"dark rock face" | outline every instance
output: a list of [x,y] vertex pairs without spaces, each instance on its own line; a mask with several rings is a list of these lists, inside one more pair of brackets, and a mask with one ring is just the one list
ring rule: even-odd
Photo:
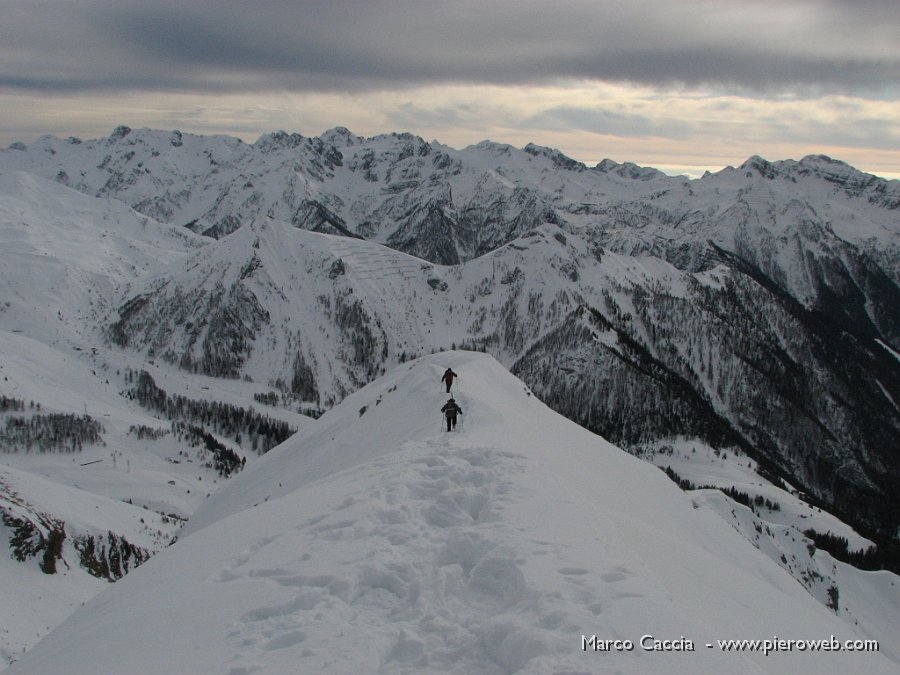
[[79,554],[81,566],[93,576],[113,582],[121,578],[130,571],[145,562],[151,556],[148,552],[130,543],[123,537],[118,536],[112,532],[108,532],[105,537],[98,535],[86,535],[76,538],[74,544]]
[[[149,298],[140,296],[127,301],[120,309],[118,319],[109,327],[108,334],[113,342],[122,346],[137,344],[142,347],[149,347],[149,355],[159,354],[167,360],[189,370],[213,376],[236,378],[253,347],[253,342],[260,328],[269,323],[269,314],[260,304],[254,294],[238,281],[229,288],[218,282],[210,289],[193,289],[185,293],[181,288],[173,288]],[[172,339],[175,332],[184,337],[177,351],[172,348]]]
[[[758,283],[759,277],[737,275],[724,289],[694,288],[693,298],[678,298],[661,289],[632,296],[638,315],[624,317],[612,300],[604,309],[581,307],[569,320],[537,341],[512,367],[540,398],[564,415],[626,447],[638,449],[643,442],[679,435],[702,438],[715,447],[740,446],[769,470],[798,485],[851,522],[891,534],[900,523],[900,471],[895,457],[900,421],[894,402],[900,394],[900,369],[895,358],[871,339],[847,331],[840,321],[820,310],[807,310],[791,298]],[[597,341],[599,333],[615,335],[614,340]]]
[[13,557],[21,563],[33,558],[40,558],[39,567],[46,574],[55,574],[57,570],[57,561],[61,559],[63,543],[66,537],[65,524],[61,521],[42,514],[36,514],[37,523],[25,517],[17,517],[3,510],[1,514],[3,524],[12,531],[9,541],[9,546]]
[[[64,560],[64,544],[67,538],[66,525],[64,521],[39,513],[33,513],[34,520],[24,516],[15,516],[2,509],[2,523],[11,531],[9,546],[13,557],[20,562],[27,562],[32,559],[37,560],[40,570],[46,574],[55,574],[61,571],[57,565],[61,562],[68,569],[69,563]],[[78,554],[80,566],[94,576],[112,581],[116,581],[151,557],[149,552],[128,542],[124,537],[108,532],[105,536],[90,534],[79,535],[73,538],[73,545]]]
[[441,204],[432,203],[414,212],[406,223],[395,231],[387,241],[389,246],[432,262],[445,265],[453,265],[461,262],[457,243],[459,229],[455,220],[446,214]]

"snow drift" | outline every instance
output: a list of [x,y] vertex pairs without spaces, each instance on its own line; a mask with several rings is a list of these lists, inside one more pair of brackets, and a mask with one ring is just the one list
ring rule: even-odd
[[[102,593],[43,640],[6,672],[331,673],[388,672],[428,673],[597,672],[887,672],[898,667],[881,654],[838,652],[725,652],[716,640],[768,638],[853,640],[862,638],[710,509],[679,490],[665,475],[549,410],[492,358],[478,353],[449,352],[403,364],[356,393],[257,462],[211,497],[190,521],[181,540]],[[448,365],[460,375],[455,396],[464,411],[462,426],[450,434],[441,430],[439,410],[446,398],[437,381]],[[595,635],[597,641],[631,640],[634,650],[608,652],[582,648]],[[691,647],[696,651],[647,651],[640,645],[649,645]]]

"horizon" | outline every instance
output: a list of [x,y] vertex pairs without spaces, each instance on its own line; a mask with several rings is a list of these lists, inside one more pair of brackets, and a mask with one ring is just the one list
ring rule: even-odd
[[[446,142],[439,138],[427,138],[415,133],[428,143],[435,142],[457,151],[461,151],[482,142],[489,142],[508,145],[521,149],[530,143],[543,147],[558,150],[568,157],[592,168],[604,161],[611,160],[619,164],[631,163],[646,168],[652,168],[672,177],[684,176],[691,180],[699,179],[706,173],[714,174],[725,169],[737,167],[756,155],[770,162],[787,161],[799,161],[805,157],[813,155],[825,155],[832,159],[843,162],[860,171],[887,180],[900,180],[900,173],[876,173],[838,157],[819,152],[813,152],[797,157],[769,157],[756,152],[729,163],[718,166],[704,165],[665,164],[649,162],[639,162],[626,158],[616,158],[607,156],[590,159],[585,159],[559,148],[533,140],[527,141],[519,145],[500,140],[485,138],[463,145],[454,145]],[[253,144],[264,136],[280,132],[290,133],[300,133],[302,137],[317,138],[336,128],[347,128],[350,133],[365,138],[369,138],[396,133],[413,133],[402,130],[383,131],[365,135],[342,125],[334,125],[316,133],[302,133],[285,129],[277,129],[262,131],[255,135],[222,132],[214,133],[204,133],[178,127],[180,132],[197,136],[224,136],[238,139],[247,144]],[[81,141],[94,141],[109,137],[117,127],[125,126],[133,130],[147,130],[153,132],[169,132],[177,129],[119,124],[110,128],[108,132],[89,136],[82,136],[70,133],[48,133],[36,135],[28,140],[14,140],[0,149],[8,150],[18,143],[28,146],[47,136],[63,140],[70,138],[76,138]]]

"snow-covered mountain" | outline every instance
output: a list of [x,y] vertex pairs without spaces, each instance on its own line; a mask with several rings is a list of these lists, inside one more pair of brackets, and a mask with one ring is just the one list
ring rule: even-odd
[[437,264],[454,264],[485,254],[547,222],[583,236],[598,246],[629,255],[654,255],[686,271],[708,270],[724,255],[730,262],[847,329],[882,338],[895,349],[900,349],[900,321],[896,316],[900,279],[900,183],[864,174],[841,162],[822,156],[771,163],[758,157],[695,181],[606,160],[591,169],[553,150],[533,145],[520,149],[487,141],[458,151],[405,133],[361,138],[340,127],[313,139],[280,132],[264,136],[252,145],[233,139],[118,127],[109,138],[87,141],[46,137],[29,146],[15,144],[0,154],[0,166],[23,170],[57,181],[90,195],[117,198],[148,217],[220,239],[250,221],[268,218],[300,228],[375,241]]
[[[347,255],[320,245],[316,265],[328,257],[330,285],[313,295],[307,250],[277,240],[275,260],[251,249],[259,235],[244,231],[214,253],[196,252],[191,270],[154,276],[127,298],[114,322],[113,339],[213,376],[248,375],[325,408],[403,356],[459,344],[495,344],[494,353],[510,368],[582,303],[639,344],[653,360],[688,383],[664,386],[651,408],[659,423],[632,419],[633,401],[600,401],[584,388],[598,381],[595,366],[567,365],[590,402],[558,407],[567,387],[535,352],[515,371],[534,387],[541,367],[542,395],[560,410],[619,442],[633,443],[673,432],[667,408],[697,417],[686,431],[712,441],[744,442],[777,471],[801,481],[812,494],[871,527],[895,533],[900,522],[897,499],[900,476],[892,458],[899,431],[900,379],[893,356],[900,350],[900,186],[822,156],[773,163],[754,156],[741,165],[692,181],[607,159],[591,169],[553,150],[533,145],[520,149],[487,141],[460,151],[404,133],[362,138],[338,127],[314,139],[278,132],[249,145],[234,139],[118,127],[109,138],[90,141],[49,138],[0,153],[0,163],[40,174],[89,194],[120,199],[147,216],[222,239],[246,226],[276,223],[343,236]],[[633,260],[662,259],[683,272],[706,273],[726,266],[726,285],[687,302],[669,290],[669,276],[647,281],[637,298],[601,300],[595,291],[633,283],[615,271],[579,280],[580,266],[596,267],[585,256],[614,252]],[[547,246],[522,265],[512,263],[514,240],[549,232],[578,245],[561,254]],[[409,281],[426,276],[436,289],[470,285],[463,307]],[[356,245],[354,237],[388,245],[424,261]],[[531,282],[554,265],[568,281]],[[365,292],[342,275],[352,254],[353,273],[371,292]],[[269,290],[253,288],[253,274],[268,280]],[[329,339],[335,323],[341,328],[337,347]],[[397,321],[399,291],[406,315]],[[511,276],[497,275],[499,257]],[[491,295],[495,302],[472,302],[478,295]],[[644,399],[645,381],[632,396]],[[631,379],[647,370],[628,368]],[[583,333],[571,347],[582,350]]]
[[[114,672],[520,672],[844,672],[852,668],[885,673],[897,668],[896,645],[885,642],[881,652],[727,652],[717,641],[747,638],[817,639],[862,645],[863,633],[818,602],[764,551],[751,547],[710,506],[711,494],[685,495],[657,469],[630,456],[549,410],[491,357],[453,351],[401,365],[341,402],[314,425],[262,458],[204,503],[179,541],[90,602],[10,668],[8,672]],[[857,574],[858,585],[840,597],[848,612],[895,612],[900,596],[891,573]],[[463,425],[453,433],[442,432],[439,408],[446,398],[434,385],[447,365],[460,374]],[[632,651],[595,651],[591,643],[631,640]],[[892,615],[868,615],[888,632]],[[675,654],[664,649],[695,649]]]
[[437,266],[365,241],[302,232],[283,223],[255,221],[193,255],[177,270],[152,277],[122,305],[110,331],[113,342],[211,376],[246,377],[272,385],[272,396],[294,396],[310,407],[328,407],[393,364],[410,356],[464,344],[491,351],[562,413],[609,438],[633,446],[658,438],[687,435],[715,444],[741,446],[779,473],[796,481],[821,500],[869,525],[894,518],[900,473],[893,456],[900,427],[895,401],[900,400],[900,377],[893,352],[884,342],[849,338],[827,318],[772,290],[723,253],[721,265],[710,272],[684,272],[657,258],[605,253],[587,238],[547,224],[486,255],[455,266]]
[[553,150],[531,144],[522,149],[486,141],[459,151],[406,133],[362,138],[340,127],[313,138],[282,132],[265,135],[251,146],[236,139],[119,127],[108,138],[86,141],[45,137],[29,146],[15,144],[1,154],[3,165],[36,173],[92,195],[118,198],[146,216],[220,238],[256,217],[266,216],[304,229],[355,236],[382,243],[437,263],[451,264],[483,254],[548,221],[569,228],[587,224],[605,245],[631,253],[651,252],[682,267],[703,267],[708,239],[760,263],[761,269],[799,297],[816,296],[815,276],[796,249],[812,236],[834,246],[835,236],[870,255],[896,283],[899,276],[896,209],[900,206],[900,186],[821,155],[772,163],[755,156],[739,166],[694,181],[607,159],[591,169]]
[[[215,522],[231,522],[245,506],[295,490],[303,481],[268,480],[258,457],[296,431],[329,442],[327,417],[311,420],[371,382],[409,360],[457,347],[490,352],[475,370],[505,367],[550,408],[664,469],[685,487],[712,486],[730,491],[692,489],[694,504],[718,515],[798,582],[799,589],[870,636],[891,642],[880,626],[897,624],[892,574],[873,591],[867,575],[808,548],[842,538],[850,551],[887,543],[900,525],[900,470],[895,457],[900,437],[900,187],[824,157],[771,163],[759,158],[694,181],[607,160],[590,169],[550,149],[482,143],[459,151],[403,133],[364,139],[340,128],[313,139],[278,132],[249,145],[234,139],[121,128],[100,141],[45,139],[0,152],[0,460],[1,531],[12,555],[0,572],[0,588],[56,599],[0,617],[0,656],[11,661],[117,574],[93,574],[130,551],[127,572],[171,541],[188,517],[186,544]],[[420,433],[405,420],[387,429],[358,426],[360,447],[396,449]],[[359,461],[346,438],[320,466],[324,472]],[[331,418],[369,420],[385,401],[362,403]],[[219,488],[250,481],[252,467],[261,491]],[[96,564],[77,543],[93,537]],[[416,671],[400,658],[385,669]],[[852,600],[859,592],[881,597],[877,602]]]

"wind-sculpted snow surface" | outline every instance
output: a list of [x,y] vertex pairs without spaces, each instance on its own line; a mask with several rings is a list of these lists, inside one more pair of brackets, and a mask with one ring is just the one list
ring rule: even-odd
[[[491,357],[451,351],[402,365],[356,393],[227,484],[200,508],[180,541],[100,595],[22,658],[7,672],[332,673],[578,673],[815,672],[890,672],[898,667],[879,653],[721,651],[718,638],[862,639],[708,507],[692,501],[655,468],[628,455],[549,410]],[[446,399],[437,383],[447,366],[461,375],[454,395],[464,409],[463,424],[450,434],[441,430],[439,408]],[[585,643],[632,640],[632,651],[596,651]],[[696,651],[661,651],[676,646]]]

